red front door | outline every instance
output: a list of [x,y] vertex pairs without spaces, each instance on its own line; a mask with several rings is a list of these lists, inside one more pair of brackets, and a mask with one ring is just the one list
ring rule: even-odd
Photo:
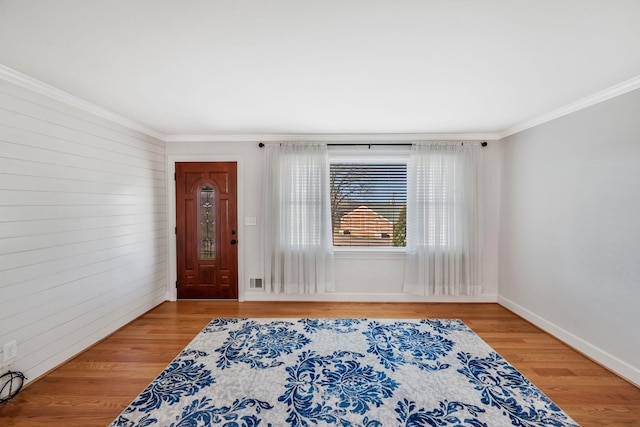
[[208,163],[186,162],[176,164],[176,196],[177,286],[177,298],[182,299],[236,299],[238,295],[237,212],[237,164],[233,162],[220,162]]

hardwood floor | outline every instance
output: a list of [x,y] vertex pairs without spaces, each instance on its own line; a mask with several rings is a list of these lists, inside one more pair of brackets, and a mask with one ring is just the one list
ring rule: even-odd
[[640,426],[640,389],[618,377],[499,305],[495,304],[367,303],[237,302],[210,301],[183,301],[176,303],[164,303],[129,324],[83,353],[26,387],[12,400],[0,406],[0,426],[107,426],[166,366],[213,317],[363,317],[396,318],[459,318],[537,386],[582,426]]

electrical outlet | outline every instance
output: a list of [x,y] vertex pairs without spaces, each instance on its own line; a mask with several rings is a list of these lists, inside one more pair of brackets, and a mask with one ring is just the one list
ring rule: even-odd
[[17,345],[17,341],[14,340],[5,344],[4,345],[3,350],[4,358],[4,362],[7,362],[17,358],[17,351],[18,353]]

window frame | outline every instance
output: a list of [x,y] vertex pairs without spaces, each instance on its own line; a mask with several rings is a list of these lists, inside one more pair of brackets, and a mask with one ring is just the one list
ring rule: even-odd
[[[351,146],[330,146],[328,150],[328,167],[335,163],[355,163],[370,164],[403,163],[408,166],[410,151],[411,146],[400,146],[396,147],[382,146],[373,146],[349,147]],[[335,253],[347,254],[358,257],[360,255],[366,256],[371,255],[385,256],[385,254],[394,255],[404,255],[406,252],[406,246],[400,247],[386,246],[382,247],[378,246],[334,246],[332,241],[332,248]]]

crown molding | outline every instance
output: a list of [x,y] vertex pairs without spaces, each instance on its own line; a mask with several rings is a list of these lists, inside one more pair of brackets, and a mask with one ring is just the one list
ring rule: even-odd
[[633,78],[596,93],[588,96],[555,110],[511,127],[502,132],[499,139],[501,139],[567,115],[632,91],[640,88],[640,75]]
[[147,127],[82,99],[47,84],[1,64],[0,65],[0,79],[7,81],[81,110],[133,130],[163,141],[167,138],[165,135],[153,129]]
[[360,141],[365,142],[384,141],[389,142],[435,140],[461,140],[465,141],[478,140],[497,140],[501,138],[501,134],[497,133],[442,133],[438,134],[420,133],[379,133],[373,134],[369,133],[325,134],[266,134],[221,134],[199,135],[169,135],[164,139],[168,142],[254,142],[277,141],[312,141],[335,142],[351,142]]
[[166,135],[120,115],[56,88],[1,64],[0,65],[0,79],[10,82],[81,110],[165,142],[249,142],[272,141],[324,141],[329,142],[352,141],[386,141],[391,142],[428,140],[498,140],[556,119],[640,88],[640,75],[604,90],[532,119],[523,122],[499,132],[479,133],[386,133],[302,134],[287,133],[223,134]]

